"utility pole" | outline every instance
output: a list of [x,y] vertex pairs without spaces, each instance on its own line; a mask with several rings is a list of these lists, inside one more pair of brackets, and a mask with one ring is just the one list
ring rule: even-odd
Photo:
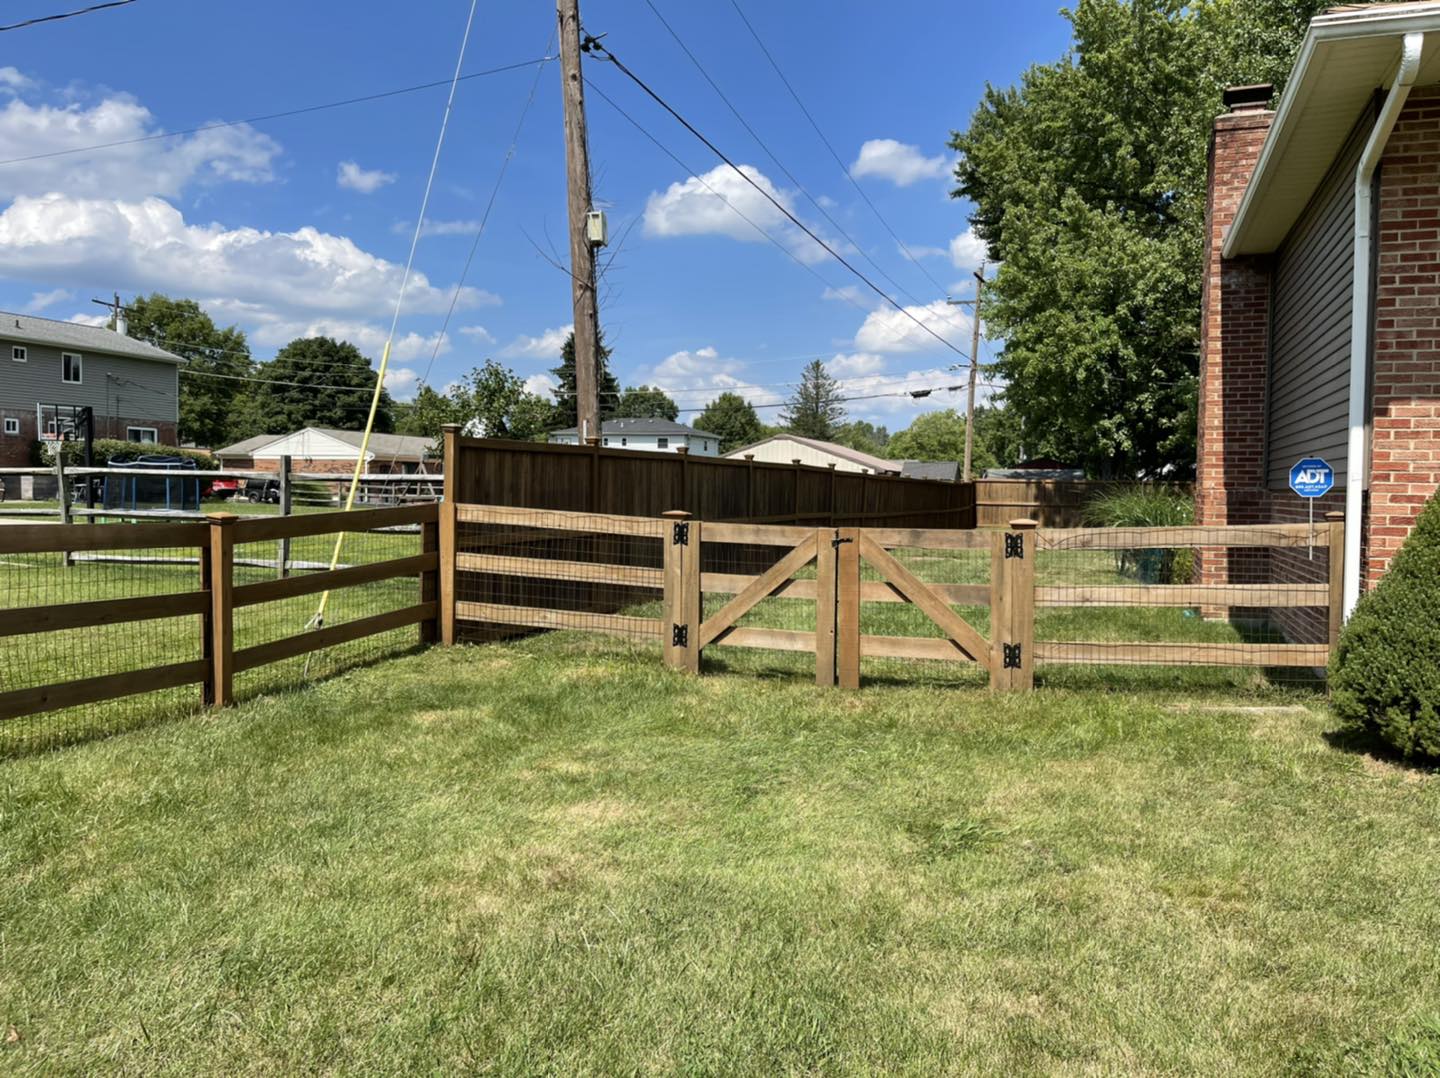
[[980,268],[974,275],[977,282],[974,300],[946,301],[955,306],[973,305],[972,330],[972,350],[970,358],[967,398],[966,427],[962,479],[967,482],[973,478],[972,471],[975,405],[981,338],[981,303],[985,280],[986,263],[982,262]]
[[581,29],[578,0],[557,0],[564,112],[570,238],[577,417],[579,444],[584,445],[584,438],[601,436],[597,392],[598,352],[598,305],[595,281],[595,250],[587,233],[587,220],[591,207],[590,173],[581,63]]

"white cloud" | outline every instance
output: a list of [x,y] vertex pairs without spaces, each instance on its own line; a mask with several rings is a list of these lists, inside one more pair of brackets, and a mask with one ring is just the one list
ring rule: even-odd
[[566,339],[572,331],[573,326],[569,324],[562,326],[548,329],[536,336],[521,335],[500,350],[499,355],[506,358],[545,359],[559,359]]
[[13,66],[0,67],[0,86],[15,90],[27,88],[33,84],[31,79],[26,76]]
[[940,350],[946,347],[921,325],[968,353],[970,325],[969,315],[942,299],[923,306],[907,306],[904,313],[891,307],[877,308],[868,315],[855,336],[855,347],[862,351],[889,354]]
[[852,285],[838,287],[827,287],[822,294],[822,298],[827,300],[844,302],[863,307],[868,305],[866,301],[866,295],[858,286]]
[[745,361],[721,356],[715,347],[707,346],[698,349],[677,351],[651,366],[636,370],[633,380],[635,384],[653,385],[674,393],[674,398],[682,409],[702,408],[722,393],[734,391],[755,405],[779,403],[785,398],[772,387],[751,388],[755,380],[745,374]]
[[244,125],[200,132],[190,136],[116,146],[87,155],[46,156],[97,144],[147,138],[161,132],[150,111],[126,95],[115,95],[90,106],[30,104],[15,97],[0,108],[0,159],[37,158],[6,165],[0,172],[0,199],[62,191],[73,197],[136,199],[152,195],[175,197],[193,183],[239,182],[258,183],[273,180],[273,162],[281,147],[268,136]]
[[873,176],[889,180],[898,186],[908,186],[920,180],[942,178],[947,173],[947,161],[943,155],[929,158],[923,156],[918,147],[891,139],[874,139],[863,142],[858,156],[850,170],[853,177],[860,178]]
[[[28,312],[37,313],[62,302],[74,299],[74,293],[68,289],[58,288],[53,290],[34,293],[24,309]],[[108,316],[99,316],[104,320],[108,321]]]
[[[940,368],[931,368],[896,374],[875,373],[867,376],[847,378],[842,386],[844,397],[873,397],[847,405],[854,417],[886,420],[893,430],[908,423],[909,418],[922,412],[948,408],[963,407],[964,393],[946,388],[962,386],[962,375]],[[911,393],[929,391],[928,395],[917,397]]]
[[985,242],[977,236],[972,227],[952,238],[949,244],[948,253],[955,267],[959,269],[974,271],[987,259],[987,248]]
[[[288,319],[264,310],[231,308],[221,299],[203,304],[210,310],[223,312],[227,318],[240,322],[247,327],[251,343],[261,349],[277,349],[296,339],[323,336],[352,343],[363,353],[378,361],[383,352],[388,333],[387,327],[366,321],[320,317],[311,319]],[[396,337],[391,350],[392,361],[410,362],[446,354],[451,350],[448,334],[436,351],[438,332],[426,335],[412,332]]]
[[558,381],[548,374],[544,373],[538,373],[525,379],[524,385],[527,390],[548,400],[552,399],[552,395],[559,385]]
[[97,314],[90,314],[82,312],[73,315],[65,320],[76,324],[97,327],[108,326],[109,315]]
[[[682,236],[719,235],[744,242],[769,242],[757,227],[773,235],[803,262],[814,265],[827,257],[823,248],[794,225],[753,186],[727,166],[721,165],[702,176],[671,184],[664,193],[651,193],[644,210],[644,231],[647,236],[663,238]],[[792,194],[774,185],[763,173],[749,165],[740,165],[741,170],[790,212],[795,213]]]
[[[422,237],[463,235],[471,236],[479,230],[481,221],[468,219],[448,220],[438,220],[430,219],[425,221],[421,233]],[[391,231],[398,235],[409,236],[413,234],[415,223],[406,221],[396,221],[392,227]]]
[[[0,215],[0,248],[5,251],[4,275],[60,286],[109,287],[120,281],[137,290],[153,289],[193,296],[205,305],[231,312],[369,317],[392,306],[404,270],[401,266],[364,251],[351,240],[306,226],[290,233],[187,223],[177,209],[157,197],[135,202],[54,195],[19,198]],[[406,297],[406,313],[440,313],[449,308],[451,289],[433,286],[423,273],[414,272]],[[495,295],[467,286],[460,294],[458,306],[468,308],[500,301]]]
[[366,170],[353,161],[344,161],[339,164],[337,171],[337,183],[341,187],[365,194],[370,194],[395,181],[397,175],[379,170]]
[[845,379],[874,374],[882,370],[885,364],[884,358],[877,354],[865,352],[838,354],[828,361],[826,365],[831,374],[838,379]]
[[475,325],[471,326],[461,327],[459,331],[462,335],[470,338],[481,345],[493,344],[496,338],[483,326]]
[[419,372],[407,367],[396,367],[392,366],[387,369],[385,385],[391,396],[399,400],[409,400],[418,392],[420,377]]

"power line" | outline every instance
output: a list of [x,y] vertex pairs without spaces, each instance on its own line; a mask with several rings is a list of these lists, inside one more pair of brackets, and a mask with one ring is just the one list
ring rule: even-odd
[[947,291],[911,252],[853,176],[791,84],[736,0],[731,0],[731,4],[764,55],[817,135],[848,180],[910,262],[943,294]]
[[874,292],[903,315],[950,350],[968,360],[969,356],[961,349],[936,332],[872,281],[807,226],[793,213],[745,172],[669,104],[619,60],[609,49],[592,37],[587,37],[586,44],[591,50],[599,52],[716,155],[796,226]]
[[9,25],[0,26],[0,32],[9,31],[50,22],[59,21],[114,8],[123,7],[136,1],[134,0],[109,0],[109,2],[94,4],[85,8],[52,15],[33,18]]
[[[259,123],[389,98],[449,85],[452,80],[446,79],[341,100],[231,121],[221,121],[175,131],[154,134],[0,160],[0,166],[10,165],[186,136],[209,131]],[[532,60],[509,64],[460,76],[461,82],[546,63],[556,58],[548,55]]]

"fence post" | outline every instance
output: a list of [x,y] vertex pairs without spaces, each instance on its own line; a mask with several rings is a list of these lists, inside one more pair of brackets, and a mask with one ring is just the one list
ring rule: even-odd
[[421,622],[419,626],[419,642],[423,645],[434,645],[441,637],[440,596],[438,554],[441,549],[439,515],[437,521],[421,523],[421,553],[437,553],[437,570],[423,572],[420,576],[420,603],[437,603],[437,612],[434,618]]
[[[675,452],[680,457],[680,506],[690,506],[690,487],[688,475],[688,460],[689,450],[688,446],[676,447]],[[694,512],[693,508],[689,511]]]
[[798,525],[802,523],[799,507],[800,475],[801,460],[797,458],[792,458],[792,499],[791,504],[792,514],[788,523]]
[[1343,597],[1345,524],[1344,513],[1336,511],[1325,514],[1328,522],[1329,555],[1328,582],[1329,586],[1328,639],[1332,658],[1344,623],[1344,601]]
[[858,689],[860,684],[861,629],[860,622],[860,603],[861,561],[859,553],[859,528],[837,529],[835,540],[837,581],[836,586],[836,650],[837,679],[839,687],[846,689]]
[[836,507],[836,483],[837,467],[836,463],[830,462],[828,468],[830,473],[828,498],[829,498],[829,525],[832,529],[837,526]]
[[[55,472],[57,484],[57,497],[61,524],[66,527],[72,523],[70,496],[65,470],[64,454],[66,442],[63,436],[57,432],[57,439],[53,442],[56,452]],[[62,565],[68,569],[72,564],[70,551],[62,552]]]
[[210,663],[209,685],[213,706],[226,707],[234,705],[233,681],[234,669],[233,579],[236,515],[228,513],[209,514],[210,635],[209,657]]
[[998,691],[1030,691],[1034,682],[1034,634],[1035,564],[1037,545],[1037,522],[1032,519],[1011,520],[1008,531],[995,533],[992,549],[991,601],[991,688]]
[[836,684],[837,676],[836,658],[837,636],[838,532],[832,528],[819,530],[817,535],[816,640],[816,684],[822,687],[831,687]]
[[586,505],[588,512],[596,512],[599,499],[599,452],[601,440],[600,436],[589,436],[584,439],[584,444],[589,448],[589,478]]
[[[279,511],[281,516],[290,516],[292,511],[292,497],[291,480],[292,458],[286,454],[280,458],[279,467]],[[290,558],[290,538],[282,538],[279,542],[278,558],[279,562],[278,574],[281,578],[288,576],[288,565]]]
[[443,468],[442,499],[439,509],[438,530],[439,556],[438,591],[440,640],[443,645],[450,646],[456,644],[456,606],[458,590],[457,552],[458,548],[457,528],[459,473],[458,438],[461,427],[457,424],[446,424],[443,428]]
[[755,516],[754,501],[754,464],[755,454],[744,454],[747,475],[746,490],[746,515],[748,519]]
[[671,510],[662,515],[666,525],[662,538],[664,550],[662,644],[665,665],[697,675],[700,669],[699,631],[701,620],[701,525],[685,510]]

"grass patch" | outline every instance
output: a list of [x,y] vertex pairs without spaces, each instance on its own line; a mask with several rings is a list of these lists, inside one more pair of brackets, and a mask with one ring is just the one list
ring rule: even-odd
[[1434,843],[1440,776],[1380,767],[1326,739],[1334,723],[1317,705],[1245,711],[1222,693],[1178,707],[1166,696],[1043,691],[1011,698],[931,686],[874,684],[854,694],[724,672],[693,680],[660,669],[655,652],[561,633],[501,645],[428,651],[199,719],[0,765],[0,1035],[0,1066],[11,1072],[277,1073],[290,1071],[711,1072],[1433,1072],[1440,1012],[1440,863]]

